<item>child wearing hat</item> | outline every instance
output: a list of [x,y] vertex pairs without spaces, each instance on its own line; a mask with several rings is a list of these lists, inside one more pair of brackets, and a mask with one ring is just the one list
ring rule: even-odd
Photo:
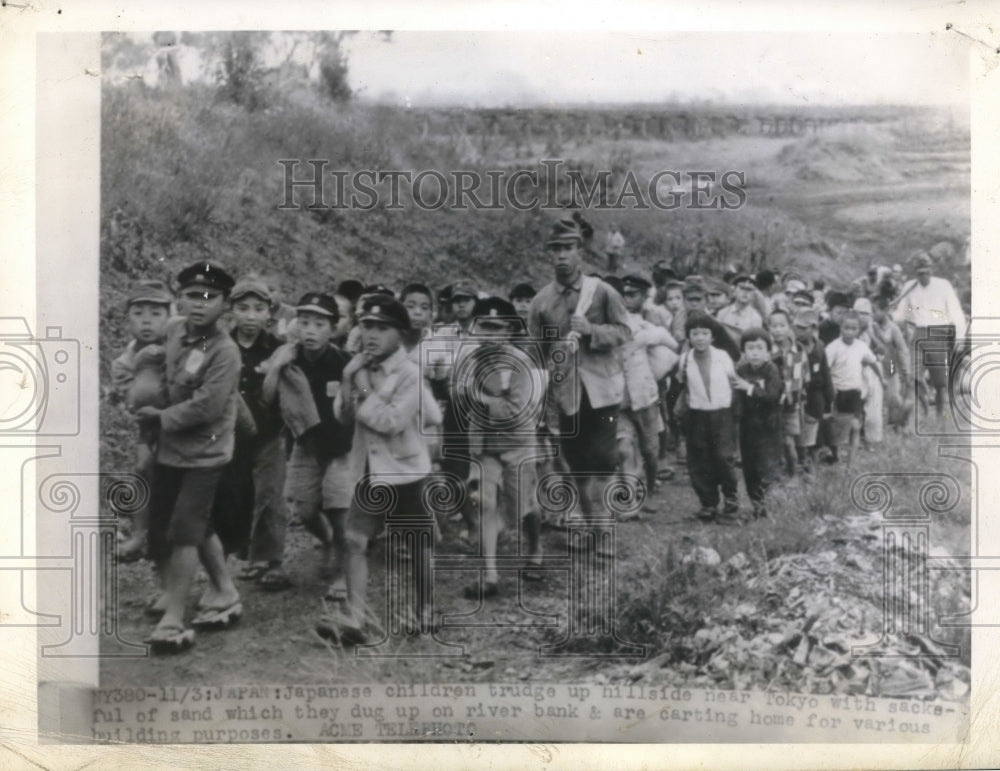
[[[343,369],[342,382],[334,403],[334,415],[344,426],[353,426],[353,437],[349,460],[351,479],[356,481],[345,528],[347,545],[345,569],[347,600],[343,607],[323,616],[316,625],[318,635],[335,638],[346,645],[366,642],[368,545],[387,523],[400,520],[422,523],[431,518],[423,503],[424,484],[431,471],[431,462],[421,423],[421,374],[418,366],[407,354],[402,345],[402,337],[411,327],[405,306],[389,296],[374,296],[364,299],[359,317],[362,348]],[[430,631],[432,618],[430,590],[430,543],[425,538],[415,538],[409,554],[414,603],[410,606],[422,632]]]
[[[455,393],[459,400],[476,406],[470,412],[470,455],[473,459],[470,471],[470,484],[478,480],[481,505],[481,543],[485,566],[482,585],[478,582],[465,588],[465,596],[470,599],[489,598],[499,594],[499,579],[496,562],[498,536],[506,528],[516,528],[522,522],[528,543],[529,565],[540,566],[542,551],[536,493],[537,428],[543,407],[544,381],[536,362],[511,341],[521,324],[513,305],[498,296],[477,301],[474,311],[474,334],[480,342],[456,367]],[[523,574],[526,578],[538,578],[537,573],[530,571]]]
[[[736,369],[736,387],[741,393],[739,436],[744,480],[755,518],[766,517],[764,497],[769,487],[778,480],[782,463],[783,443],[781,398],[784,388],[781,373],[771,358],[771,339],[766,331],[759,327],[747,330],[742,334],[740,343],[744,358]],[[772,311],[772,319],[777,311]]]
[[223,547],[212,526],[212,510],[223,469],[230,462],[233,452],[240,356],[235,342],[218,324],[227,307],[227,297],[234,284],[232,277],[217,264],[201,261],[180,272],[178,279],[186,318],[168,325],[165,344],[168,402],[165,408],[149,405],[139,408],[136,414],[143,428],[160,428],[150,501],[150,555],[165,580],[165,592],[157,606],[164,614],[148,640],[155,652],[179,652],[194,643],[194,632],[185,626],[185,603],[200,560],[211,582],[199,604],[200,611],[192,621],[193,628],[226,628],[243,614],[239,594],[227,571]]
[[808,354],[798,343],[792,327],[791,316],[785,309],[774,309],[768,319],[768,330],[773,341],[772,358],[780,373],[784,386],[780,401],[786,474],[794,476],[797,465],[805,465],[805,453],[802,443],[802,398],[804,389],[809,379],[809,369]]
[[619,425],[619,456],[622,461],[630,455],[629,436],[634,435],[641,457],[647,493],[652,493],[659,485],[660,436],[659,387],[650,359],[650,347],[665,346],[670,360],[662,363],[669,372],[677,362],[676,350],[680,347],[666,328],[652,323],[641,316],[646,294],[652,284],[642,276],[632,274],[622,278],[622,293],[627,313],[627,323],[632,333],[631,339],[622,344],[619,352],[625,376],[625,388]]
[[[269,329],[273,302],[270,287],[257,276],[247,276],[236,283],[230,295],[231,312],[234,325],[231,334],[238,347],[241,357],[239,393],[252,416],[255,428],[254,434],[245,436],[238,432],[231,470],[240,469],[232,478],[234,492],[242,488],[252,490],[252,514],[246,552],[247,565],[240,575],[244,579],[258,581],[261,587],[268,590],[287,589],[292,584],[282,568],[286,526],[284,503],[282,493],[285,471],[285,457],[280,432],[282,425],[281,416],[274,403],[265,399],[263,394],[264,364],[282,343]],[[237,458],[246,459],[243,463],[237,463]]]
[[[134,412],[143,406],[166,407],[168,398],[165,376],[165,350],[163,346],[173,298],[168,288],[160,281],[141,281],[129,293],[126,305],[128,330],[131,338],[124,351],[111,364],[112,385],[130,412]],[[150,484],[158,432],[157,428],[151,425],[142,428],[135,449],[134,472]],[[133,515],[131,537],[118,545],[116,551],[118,558],[123,561],[132,561],[139,558],[145,544],[148,527],[148,509],[144,507]]]
[[[294,441],[287,463],[284,496],[290,514],[319,540],[324,550],[322,572],[335,580],[327,594],[336,600],[344,597],[342,572],[346,561],[346,534],[344,523],[353,488],[348,458],[353,432],[334,415],[334,402],[340,391],[348,357],[331,342],[339,312],[336,300],[325,293],[311,292],[302,296],[296,306],[297,343],[283,345],[269,360],[262,391],[269,402],[276,393],[279,407]],[[307,387],[307,394],[295,386],[303,377]]]
[[818,338],[819,315],[814,309],[800,311],[793,320],[793,328],[797,343],[807,356],[808,377],[804,381],[802,420],[800,443],[805,452],[805,468],[810,471],[814,466],[820,427],[825,415],[831,412],[834,396],[833,387],[826,358],[824,345]]

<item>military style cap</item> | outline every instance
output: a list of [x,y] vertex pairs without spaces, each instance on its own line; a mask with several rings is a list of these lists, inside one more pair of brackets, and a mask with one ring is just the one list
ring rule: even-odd
[[477,300],[473,310],[473,317],[477,319],[487,319],[501,321],[508,321],[519,318],[512,303],[500,297],[492,296],[484,299]]
[[648,290],[652,285],[650,281],[640,274],[629,274],[621,278],[621,281],[623,288],[627,288],[632,287],[644,291]]
[[925,252],[921,252],[914,256],[913,261],[914,270],[927,269],[932,268],[932,261],[930,256]]
[[739,273],[734,276],[730,281],[731,285],[735,287],[741,284],[749,283],[755,286],[754,278],[744,273]]
[[146,303],[164,305],[169,305],[173,300],[173,296],[167,287],[163,282],[154,280],[139,281],[128,294],[126,304],[126,309],[137,303]]
[[395,294],[392,289],[381,283],[376,283],[366,286],[364,289],[363,295],[385,295],[391,297],[395,297]]
[[362,304],[362,308],[359,318],[359,322],[370,321],[376,321],[388,324],[406,332],[410,327],[410,320],[406,308],[398,301],[391,297],[376,295],[365,298]]
[[461,280],[452,285],[450,300],[454,300],[462,297],[476,299],[479,297],[478,292],[472,282],[468,280]]
[[819,322],[819,313],[813,309],[804,309],[797,313],[794,318],[794,324],[801,326],[818,326]]
[[791,295],[800,291],[806,290],[806,285],[804,281],[798,278],[794,278],[785,281],[785,289],[786,295]]
[[694,274],[685,278],[683,285],[683,293],[685,297],[692,296],[697,296],[704,297],[706,290],[704,279],[700,275]]
[[270,290],[264,281],[257,277],[245,277],[237,281],[230,294],[230,299],[234,302],[244,297],[251,295],[256,296],[270,304],[274,301]]
[[512,288],[509,298],[512,301],[516,299],[532,299],[537,293],[533,286],[528,283],[519,283]]
[[728,295],[730,292],[730,286],[724,282],[717,280],[711,279],[706,282],[706,292],[710,294],[724,294]]
[[178,274],[178,283],[181,289],[191,286],[197,285],[228,292],[234,287],[235,281],[232,276],[217,264],[206,261],[192,264]]
[[547,245],[562,244],[581,244],[590,240],[593,235],[593,228],[578,212],[574,212],[572,216],[561,219],[555,223],[547,241]]
[[330,317],[335,320],[339,317],[339,310],[336,302],[334,298],[324,293],[307,293],[301,297],[295,308],[297,312],[310,312]]
[[793,293],[790,298],[793,303],[804,303],[809,307],[813,307],[815,299],[812,294],[812,293],[807,290],[801,290]]

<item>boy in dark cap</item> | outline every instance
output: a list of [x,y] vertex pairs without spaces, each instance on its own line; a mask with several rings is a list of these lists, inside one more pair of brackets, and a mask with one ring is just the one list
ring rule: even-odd
[[[402,347],[402,335],[411,327],[405,306],[392,298],[376,296],[364,300],[358,320],[362,330],[362,351],[354,356],[344,369],[342,384],[333,407],[337,420],[354,428],[350,459],[351,478],[356,481],[346,524],[347,541],[346,566],[347,601],[343,608],[321,617],[315,629],[321,636],[335,638],[348,645],[366,642],[368,544],[385,526],[401,519],[422,523],[432,518],[424,508],[423,489],[431,468],[430,455],[421,429],[421,370]],[[413,605],[405,610],[414,614],[420,632],[432,631],[432,608],[428,576],[432,575],[430,543],[417,537],[409,553],[411,573]]]
[[256,431],[254,435],[245,437],[238,434],[231,472],[238,468],[245,473],[227,474],[235,485],[231,499],[239,499],[239,488],[253,490],[253,505],[246,565],[240,577],[250,580],[258,580],[262,589],[279,590],[290,587],[290,582],[282,567],[286,525],[282,491],[285,469],[285,457],[279,434],[282,424],[280,415],[275,405],[264,400],[262,389],[265,376],[262,364],[271,357],[282,343],[267,329],[272,307],[272,296],[266,282],[251,274],[237,282],[230,296],[234,327],[231,334],[239,349],[242,363],[239,390],[240,395],[253,418]]
[[808,472],[814,467],[820,428],[825,415],[831,411],[834,397],[833,387],[826,358],[824,345],[818,338],[819,315],[814,309],[801,311],[794,317],[793,327],[797,342],[807,355],[808,367],[808,376],[805,380],[800,443],[805,452],[803,465]]
[[783,447],[782,416],[780,401],[783,390],[782,376],[777,366],[771,359],[771,339],[766,331],[759,327],[746,330],[740,337],[744,360],[736,367],[736,386],[741,400],[739,434],[744,482],[752,505],[754,518],[766,517],[764,497],[769,486],[778,480],[782,463]]
[[[331,342],[339,311],[335,299],[326,294],[313,292],[303,295],[296,307],[297,343],[283,345],[269,361],[262,390],[269,401],[277,393],[279,405],[294,442],[287,464],[284,494],[288,509],[321,544],[324,550],[323,574],[335,579],[328,594],[335,599],[344,595],[342,573],[346,559],[346,537],[344,522],[353,488],[348,459],[352,433],[334,416],[334,401],[341,388],[348,357]],[[302,405],[303,394],[288,387],[301,373],[308,385],[308,403]],[[290,418],[290,410],[302,411],[303,421],[299,425]]]
[[218,327],[234,280],[224,269],[210,262],[200,262],[180,272],[178,281],[187,318],[167,326],[166,367],[169,401],[167,408],[144,406],[136,412],[142,426],[160,428],[150,501],[150,551],[158,570],[166,576],[162,618],[148,640],[155,652],[175,652],[191,646],[195,633],[184,625],[186,599],[200,559],[211,584],[200,602],[201,612],[191,621],[194,628],[225,628],[242,615],[239,594],[227,571],[222,544],[212,528],[212,509],[222,471],[232,458],[240,366],[240,356],[235,342]]
[[[498,536],[502,530],[523,523],[528,542],[528,558],[531,565],[540,565],[542,552],[536,497],[536,435],[544,400],[544,382],[535,362],[510,342],[520,324],[513,305],[498,296],[477,301],[473,312],[475,336],[482,341],[456,368],[455,390],[459,399],[477,405],[470,413],[470,455],[479,461],[471,466],[471,482],[478,476],[481,505],[481,547],[485,563],[484,582],[466,586],[465,597],[472,599],[495,597],[500,592],[496,561]],[[525,572],[525,577],[537,578],[535,572]]]
[[733,302],[720,309],[715,315],[718,320],[738,345],[744,331],[751,328],[758,328],[763,326],[762,316],[752,307],[751,303],[755,287],[753,281],[747,274],[737,274],[731,281],[734,293]]
[[[163,346],[173,297],[167,287],[160,281],[143,281],[136,285],[129,294],[126,304],[129,332],[132,338],[123,353],[111,363],[112,382],[116,392],[131,413],[146,405],[161,408],[166,407],[168,397],[165,378],[165,350]],[[119,559],[126,562],[138,559],[145,544],[148,527],[148,508],[144,506],[133,515],[131,537],[118,545],[116,552]],[[135,472],[150,484],[158,432],[154,427],[140,432],[139,440],[136,444]]]
[[526,320],[532,300],[537,293],[530,283],[519,283],[512,288],[509,298],[513,305],[518,316]]

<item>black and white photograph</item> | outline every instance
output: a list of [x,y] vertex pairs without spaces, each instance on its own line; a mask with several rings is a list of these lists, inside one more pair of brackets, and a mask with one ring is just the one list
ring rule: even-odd
[[[38,437],[97,431],[92,450],[35,452],[33,500],[41,534],[61,515],[72,559],[28,601],[23,576],[20,607],[47,629],[38,672],[90,634],[96,687],[55,700],[80,705],[75,734],[49,740],[100,745],[601,743],[679,745],[961,745],[969,741],[983,650],[975,627],[995,626],[985,521],[995,421],[989,274],[974,274],[974,158],[980,155],[970,63],[988,55],[989,40],[942,25],[922,30],[495,30],[205,28],[173,13],[170,26],[39,34],[38,66],[85,36],[99,56],[91,98],[93,267],[63,253],[47,272],[39,229],[39,303],[76,281],[93,294],[90,332],[78,332],[51,307],[25,332],[8,322],[7,349],[34,357],[5,367],[11,395],[30,377],[81,393],[77,416],[37,408]],[[15,401],[2,419],[9,439],[34,407]],[[68,637],[45,601],[73,597]],[[38,120],[55,127],[61,109],[39,95]],[[0,568],[20,570],[25,539]]]

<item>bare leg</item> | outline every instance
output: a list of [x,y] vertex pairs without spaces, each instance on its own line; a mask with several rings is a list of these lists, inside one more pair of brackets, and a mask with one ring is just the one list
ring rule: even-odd
[[197,548],[199,558],[209,577],[210,586],[206,591],[201,600],[202,607],[214,609],[225,609],[239,601],[239,593],[232,580],[227,569],[224,551],[220,539],[214,533]]
[[175,546],[167,563],[166,575],[165,612],[159,623],[159,628],[170,627],[184,628],[184,618],[187,595],[190,590],[199,561],[198,548],[193,546]]

